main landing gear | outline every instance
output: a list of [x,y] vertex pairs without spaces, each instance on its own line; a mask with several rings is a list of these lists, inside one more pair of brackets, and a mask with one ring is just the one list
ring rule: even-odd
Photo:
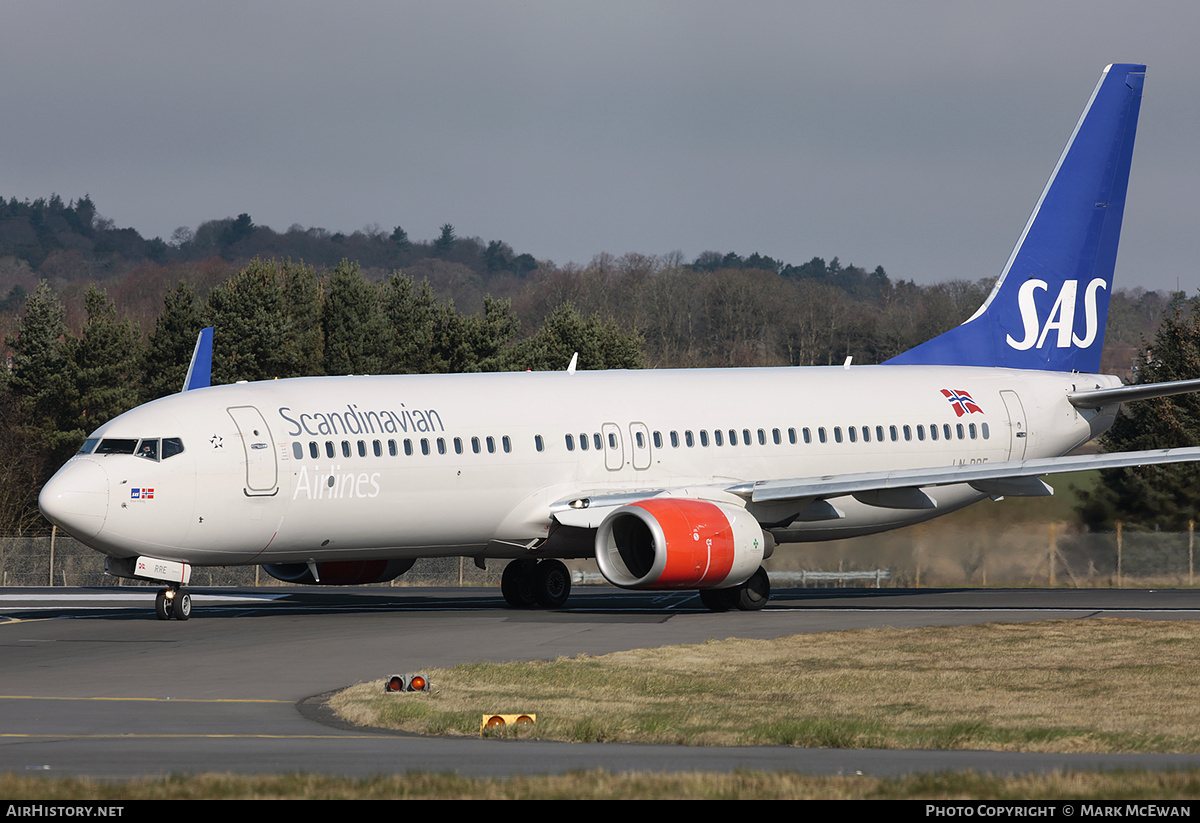
[[191,596],[187,589],[180,586],[176,586],[169,588],[164,588],[157,592],[155,600],[155,610],[158,620],[170,620],[173,616],[175,620],[185,621],[189,619],[192,608]]
[[770,583],[765,568],[761,567],[744,583],[736,587],[725,589],[704,589],[699,591],[700,601],[712,611],[727,611],[733,609],[751,611],[763,609],[770,597]]
[[522,609],[543,608],[561,608],[570,595],[571,581],[569,570],[561,561],[554,559],[536,560],[525,558],[511,561],[504,569],[501,580],[501,592],[507,603],[514,608]]

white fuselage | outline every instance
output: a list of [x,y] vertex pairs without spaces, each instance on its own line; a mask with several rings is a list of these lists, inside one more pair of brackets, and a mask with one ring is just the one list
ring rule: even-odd
[[[1116,409],[1078,410],[1064,399],[1067,392],[1117,384],[1117,378],[990,368],[883,366],[879,367],[523,373],[422,376],[319,377],[220,386],[172,395],[133,410],[102,426],[90,439],[93,453],[76,455],[48,484],[42,495],[59,498],[56,521],[86,544],[115,557],[146,555],[201,566],[458,555],[514,558],[552,533],[551,504],[578,496],[678,489],[703,497],[740,482],[1060,456],[1109,427]],[[770,512],[751,510],[780,541],[822,540],[895,528],[945,513],[985,496],[966,485],[936,488],[937,509],[916,511],[867,505],[847,496],[833,501],[844,517],[771,526]],[[179,437],[184,450],[163,460],[94,452],[99,441]],[[558,556],[591,554],[576,547]]]

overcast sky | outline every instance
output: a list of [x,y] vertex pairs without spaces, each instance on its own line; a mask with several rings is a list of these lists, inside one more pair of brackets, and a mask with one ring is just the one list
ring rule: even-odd
[[4,0],[0,33],[0,195],[25,200],[57,193],[68,201],[88,193],[115,224],[168,240],[177,227],[244,213],[280,232],[295,223],[349,233],[373,224],[430,240],[447,221],[462,235],[501,240],[540,259],[585,263],[598,253],[757,252],[796,264],[818,255],[924,282],[998,275],[1105,64],[1144,61],[1148,68],[1116,286],[1198,289],[1200,240],[1194,204],[1200,181],[1200,4],[1193,2],[653,2],[199,2],[79,2]]

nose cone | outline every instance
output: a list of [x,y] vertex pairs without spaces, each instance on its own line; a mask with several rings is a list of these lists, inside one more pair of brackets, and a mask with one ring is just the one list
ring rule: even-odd
[[104,525],[108,511],[109,487],[107,474],[102,466],[94,460],[83,457],[76,457],[63,466],[45,485],[40,493],[38,503],[41,511],[46,518],[72,535],[82,540],[96,536]]

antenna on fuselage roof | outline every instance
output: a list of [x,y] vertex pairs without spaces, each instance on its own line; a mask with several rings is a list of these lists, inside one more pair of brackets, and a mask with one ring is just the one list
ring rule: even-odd
[[206,327],[199,332],[196,343],[181,392],[199,388],[209,387],[211,383],[212,353],[213,347],[213,327]]
[[570,362],[566,370],[568,374],[575,374],[578,358],[578,352],[574,352]]

